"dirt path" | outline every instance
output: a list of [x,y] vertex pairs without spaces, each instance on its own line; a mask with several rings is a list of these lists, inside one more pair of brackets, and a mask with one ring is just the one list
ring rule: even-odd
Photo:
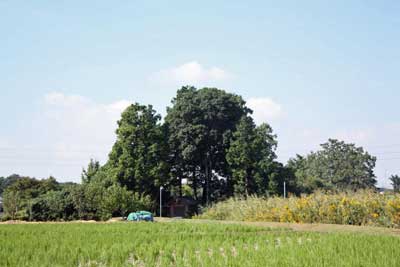
[[380,234],[399,236],[400,238],[400,229],[366,226],[339,225],[331,224],[302,224],[290,223],[268,222],[249,222],[227,221],[205,220],[184,219],[156,218],[156,221],[161,222],[171,222],[182,221],[192,223],[211,223],[234,224],[240,224],[245,225],[266,227],[275,228],[283,228],[290,229],[294,231],[307,231],[312,232],[331,233],[335,232],[350,233],[358,233],[376,235],[382,235]]

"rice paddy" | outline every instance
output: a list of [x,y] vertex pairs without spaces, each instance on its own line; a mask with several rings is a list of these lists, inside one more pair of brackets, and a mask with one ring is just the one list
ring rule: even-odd
[[0,225],[0,266],[82,266],[221,266],[400,266],[400,238],[396,236],[349,233],[327,233],[299,232],[286,229],[261,227],[232,224],[179,222],[150,223],[56,223]]

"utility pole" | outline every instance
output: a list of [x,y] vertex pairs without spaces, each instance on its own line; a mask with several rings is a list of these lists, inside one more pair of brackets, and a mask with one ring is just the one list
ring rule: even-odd
[[206,182],[206,205],[208,208],[209,202],[209,182],[210,176],[211,166],[209,158],[210,158],[210,154],[208,151],[206,154],[205,164]]
[[160,213],[160,219],[162,216],[162,190],[164,189],[163,186],[160,186],[160,211],[159,215]]
[[283,186],[283,190],[284,200],[286,197],[286,183],[284,180]]

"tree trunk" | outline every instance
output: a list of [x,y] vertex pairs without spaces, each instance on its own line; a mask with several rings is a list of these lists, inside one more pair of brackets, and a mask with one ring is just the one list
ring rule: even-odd
[[208,155],[204,161],[204,182],[203,187],[202,202],[207,206],[209,205],[210,199],[210,188],[211,172],[212,168],[211,163],[211,161]]
[[195,168],[192,173],[192,177],[193,183],[192,185],[194,198],[197,202],[198,199],[197,194],[197,180],[196,175],[195,171],[196,173]]
[[210,205],[209,204],[209,183],[210,178],[209,171],[210,173],[209,165],[209,161],[207,157],[206,162],[206,206]]
[[251,182],[250,171],[248,168],[246,171],[245,189],[245,198],[246,196],[246,199],[249,194],[250,191],[251,193],[251,187],[250,189]]

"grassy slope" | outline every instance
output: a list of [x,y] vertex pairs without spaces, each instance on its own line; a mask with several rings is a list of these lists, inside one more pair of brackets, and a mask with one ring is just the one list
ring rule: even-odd
[[221,223],[185,220],[180,222],[166,223],[94,223],[90,224],[74,223],[0,225],[0,266],[397,266],[400,261],[400,238],[388,235],[368,235],[360,233],[321,233],[305,231],[294,231],[290,229],[274,228]]

